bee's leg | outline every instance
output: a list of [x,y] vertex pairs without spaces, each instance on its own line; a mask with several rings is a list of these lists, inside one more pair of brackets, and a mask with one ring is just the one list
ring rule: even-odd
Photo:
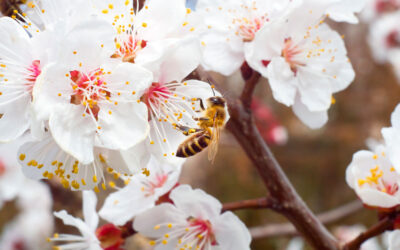
[[202,111],[197,111],[195,112],[200,112],[205,110],[204,104],[202,99],[200,98],[194,98],[191,100],[195,101],[199,101],[200,106],[201,110]]
[[188,136],[194,133],[201,131],[201,129],[191,128],[186,126],[180,125],[176,125],[175,127],[182,132],[183,135]]
[[193,117],[193,120],[198,121],[209,121],[210,119],[206,117]]

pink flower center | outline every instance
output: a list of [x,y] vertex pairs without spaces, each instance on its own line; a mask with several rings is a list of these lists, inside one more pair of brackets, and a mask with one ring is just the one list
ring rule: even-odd
[[284,47],[282,51],[282,55],[290,66],[291,70],[295,73],[297,72],[297,67],[303,65],[302,63],[297,61],[296,58],[296,56],[300,54],[302,51],[298,46],[294,44],[291,38],[286,38],[285,40]]
[[125,62],[129,62],[134,63],[136,57],[138,52],[147,46],[147,41],[134,39],[132,35],[129,35],[126,39],[120,42],[116,42],[117,52],[111,57],[116,58],[121,58]]
[[380,191],[384,192],[390,195],[394,195],[398,192],[399,188],[398,184],[396,183],[395,183],[392,185],[384,183],[384,189],[383,187]]
[[145,196],[147,197],[155,194],[155,190],[164,186],[168,179],[168,174],[157,174],[153,179],[143,183],[144,185],[142,189],[143,192],[145,192]]
[[1,159],[0,161],[0,177],[4,175],[5,174],[7,170],[5,165],[3,161]]
[[144,96],[145,103],[149,106],[153,105],[154,107],[158,107],[162,104],[170,98],[168,97],[172,94],[168,87],[163,84],[156,82],[154,82],[148,89]]
[[217,245],[216,239],[212,229],[212,225],[210,221],[206,220],[199,219],[195,218],[189,218],[188,220],[190,224],[190,227],[195,228],[194,232],[195,231],[197,232],[197,236],[199,239],[203,239],[205,241],[210,240],[211,245]]
[[238,30],[235,34],[241,36],[244,42],[249,42],[253,40],[256,33],[256,32],[260,30],[264,24],[265,23],[269,21],[269,19],[264,16],[261,17],[252,19],[252,20],[246,19],[248,18],[236,19],[235,18],[234,23],[238,22],[239,23]]
[[38,77],[41,73],[40,61],[38,60],[34,60],[30,66],[28,68],[29,75],[27,78],[28,82],[29,80],[28,89],[30,91],[32,91],[34,85]]
[[400,39],[399,32],[396,30],[392,30],[386,37],[386,46],[389,48],[399,47],[400,45]]
[[102,69],[98,69],[87,74],[79,71],[70,71],[70,78],[73,82],[72,86],[74,93],[71,98],[71,103],[76,104],[80,104],[86,107],[86,113],[93,115],[97,120],[99,110],[98,101],[109,100],[111,92],[107,91],[106,83],[101,77],[106,74]]

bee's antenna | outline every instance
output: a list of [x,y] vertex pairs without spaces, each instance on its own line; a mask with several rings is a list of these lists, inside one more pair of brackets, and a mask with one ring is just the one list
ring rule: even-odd
[[215,87],[211,82],[209,79],[207,79],[208,83],[209,83],[212,90],[214,96],[216,96],[215,91],[215,89],[214,91]]

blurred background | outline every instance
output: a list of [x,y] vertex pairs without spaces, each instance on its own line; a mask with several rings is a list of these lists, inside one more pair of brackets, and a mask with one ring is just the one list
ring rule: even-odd
[[[357,25],[330,23],[333,28],[343,35],[351,61],[356,72],[356,78],[350,87],[334,96],[335,102],[329,112],[329,123],[320,130],[310,130],[298,120],[290,109],[274,101],[267,82],[263,80],[257,87],[254,106],[255,113],[259,128],[286,173],[300,195],[315,214],[323,212],[357,199],[354,192],[345,183],[345,170],[356,151],[368,148],[366,141],[370,139],[381,140],[380,131],[382,127],[390,126],[390,115],[400,100],[400,82],[396,77],[396,72],[389,60],[377,62],[373,47],[368,44],[379,43],[378,39],[389,39],[390,28],[382,37],[371,38],[370,32],[378,32],[371,28],[385,15],[393,15],[400,5],[390,1],[379,1],[371,0],[374,15],[365,15],[364,21]],[[220,143],[220,148],[214,166],[209,163],[205,152],[189,159],[184,167],[181,183],[187,183],[196,188],[201,188],[217,198],[223,203],[266,196],[266,190],[254,167],[231,135],[225,132]],[[54,201],[52,210],[57,211],[65,209],[74,216],[82,217],[79,193],[67,193],[55,184],[51,184]],[[250,229],[251,227],[287,221],[281,216],[268,210],[243,210],[236,213]],[[329,225],[329,229],[335,230],[338,226],[360,224],[369,226],[376,222],[377,216],[375,212],[363,209],[356,213]],[[4,203],[0,211],[0,234],[4,234],[20,213],[18,198]],[[275,250],[286,249],[292,238],[286,236],[253,240],[252,249],[257,250],[268,249]],[[215,75],[220,82],[225,82],[227,91],[224,95],[237,95],[243,85],[240,75],[234,75],[228,79]],[[136,235],[131,241],[129,249],[146,249],[145,240]],[[59,220],[54,220],[54,232],[73,233],[75,229],[63,225]],[[390,46],[400,46],[400,40],[396,32],[392,42]],[[108,190],[99,194],[98,208],[100,208]],[[50,229],[53,224],[51,218],[43,217],[42,223],[48,223]],[[31,249],[26,246],[14,245],[13,250]],[[388,2],[382,7],[381,2]]]

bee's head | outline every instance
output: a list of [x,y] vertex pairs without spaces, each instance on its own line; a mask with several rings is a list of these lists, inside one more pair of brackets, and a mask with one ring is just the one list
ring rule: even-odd
[[226,102],[224,98],[218,96],[214,96],[207,99],[207,105],[210,107],[220,106],[221,107],[225,107],[225,104]]

